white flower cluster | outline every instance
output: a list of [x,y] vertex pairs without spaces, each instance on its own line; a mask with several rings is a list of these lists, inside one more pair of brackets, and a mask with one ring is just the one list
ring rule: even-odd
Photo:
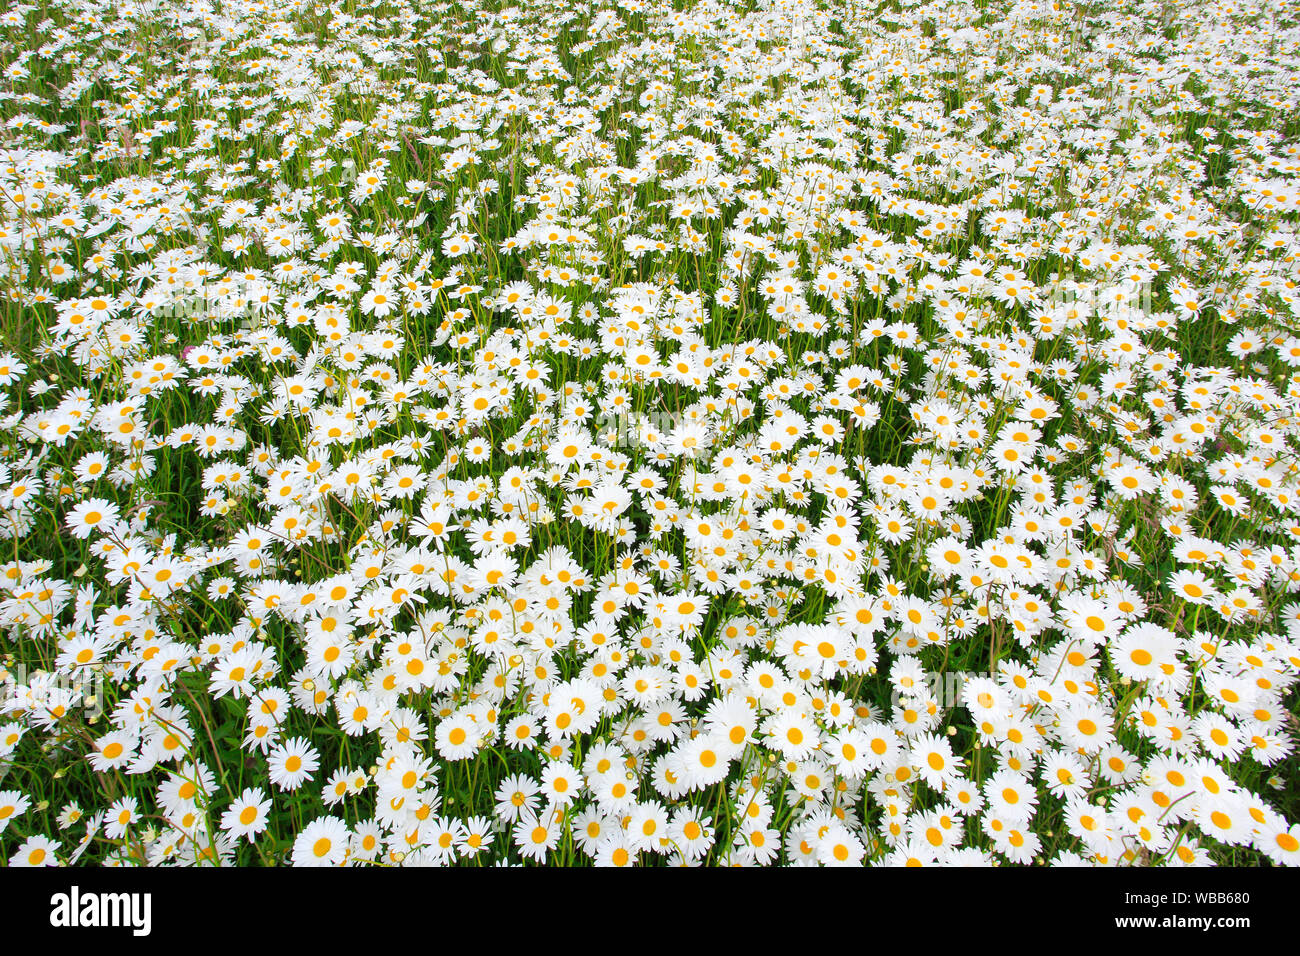
[[284,4],[159,2],[147,43],[130,10],[92,0],[49,0],[0,13],[0,251],[0,679],[0,840],[11,865],[584,863],[1205,865],[1300,859],[1300,830],[1266,793],[1295,788],[1294,689],[1300,670],[1300,115],[1294,13],[1277,0],[1076,5],[1044,0],[901,0],[883,8],[834,0],[563,0]]

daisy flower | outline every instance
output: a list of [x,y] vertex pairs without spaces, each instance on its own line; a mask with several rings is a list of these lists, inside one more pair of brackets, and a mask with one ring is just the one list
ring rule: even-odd
[[350,835],[347,824],[333,817],[323,816],[310,821],[296,836],[290,854],[290,861],[292,866],[340,866],[347,857]]
[[269,824],[269,812],[272,806],[271,801],[260,788],[246,788],[223,814],[220,820],[221,828],[235,838],[245,838],[251,842],[255,837],[266,830]]
[[298,737],[287,740],[273,748],[268,756],[268,764],[271,782],[280,789],[288,791],[296,790],[304,784],[320,766],[318,753],[305,738]]

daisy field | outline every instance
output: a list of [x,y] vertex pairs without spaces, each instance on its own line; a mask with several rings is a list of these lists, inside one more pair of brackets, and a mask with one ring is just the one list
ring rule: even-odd
[[1296,738],[1300,625],[1300,8],[1277,0],[928,0],[390,0],[38,0],[0,11],[0,858],[10,866],[1272,866],[1300,860]]

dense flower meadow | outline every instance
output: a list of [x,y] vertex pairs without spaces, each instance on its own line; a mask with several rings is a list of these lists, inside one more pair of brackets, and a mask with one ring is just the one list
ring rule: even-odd
[[899,0],[391,0],[39,0],[0,11],[0,848],[9,865],[697,865],[1293,865],[1300,856],[1296,697],[1300,656],[1300,9],[1281,1]]

